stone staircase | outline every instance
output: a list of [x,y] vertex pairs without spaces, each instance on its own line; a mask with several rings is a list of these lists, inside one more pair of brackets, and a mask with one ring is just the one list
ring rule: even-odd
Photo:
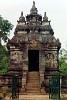
[[[39,74],[39,72],[33,71],[28,73],[28,78],[26,87],[26,91],[19,95],[19,100],[49,100],[49,95],[46,95],[46,93],[41,91],[40,88]],[[5,100],[10,100],[8,96],[7,96]]]
[[41,94],[39,95],[44,94],[45,94],[45,92],[43,93],[41,92],[40,87],[39,74],[39,72],[33,71],[28,73],[28,78],[26,87],[26,91],[22,94],[33,94],[31,95],[37,94],[35,95]]
[[37,72],[29,72],[28,77],[28,79],[26,89],[27,93],[35,94],[39,94],[40,92],[40,88],[39,77],[39,73]]

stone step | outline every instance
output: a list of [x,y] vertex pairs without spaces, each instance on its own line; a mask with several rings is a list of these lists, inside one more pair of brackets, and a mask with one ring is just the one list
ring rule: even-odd
[[39,78],[37,77],[28,77],[28,79],[30,79],[33,80],[31,79],[35,80],[39,80]]
[[[49,100],[49,95],[45,95],[33,94],[28,94],[22,95],[22,93],[19,97],[19,100]],[[9,96],[7,95],[8,96],[4,99],[7,100],[11,100]],[[51,98],[50,100],[52,100]]]
[[28,83],[33,84],[39,84],[39,81],[27,81],[27,85]]
[[36,76],[40,76],[39,75],[38,73],[35,74],[34,72],[33,74],[31,73],[27,75],[31,77],[34,76],[32,77]]
[[32,79],[28,79],[27,83],[28,82],[39,82],[39,80]]
[[39,95],[30,95],[24,96],[25,95],[19,97],[22,98],[23,96],[23,100],[49,100],[49,96]]
[[40,88],[40,85],[38,84],[30,84],[30,86],[29,85],[28,83],[26,87],[33,87],[33,88],[37,87],[35,88]]
[[32,81],[36,82],[40,82],[39,81],[38,79],[28,79],[27,82],[31,81],[32,83]]
[[39,75],[37,74],[33,75],[35,74],[29,74],[28,77],[35,77],[35,76],[39,77]]
[[31,91],[26,91],[19,94],[22,95],[26,95],[33,94],[31,95],[37,94],[41,95],[39,94],[44,95],[47,93],[44,91],[33,91],[29,90]]
[[[31,94],[31,95],[35,94],[33,95],[39,94],[37,95],[43,94],[45,94],[41,92],[40,87],[39,74],[39,72],[29,72],[28,75],[27,83],[26,87],[26,91],[21,93],[25,95]],[[31,98],[31,100],[32,100],[32,99]]]
[[36,88],[40,88],[40,86],[38,85],[32,85],[31,83],[30,87],[28,84],[26,87]]
[[38,74],[32,75],[34,74],[29,74],[28,77],[35,77],[35,76],[39,77],[39,75]]
[[34,80],[39,80],[38,76],[34,76],[36,77],[28,77],[28,79],[34,79],[32,80],[36,79]]
[[[41,86],[37,85],[32,85],[31,83],[30,87],[33,88],[31,87],[35,88],[39,88]],[[29,85],[25,86],[28,87],[29,87]]]
[[28,87],[33,88],[40,88],[40,86],[38,85],[30,84],[30,87],[29,85],[25,86],[27,87],[30,88]]
[[28,79],[33,80],[39,80],[39,78],[37,77],[33,77],[29,78],[28,76]]
[[35,77],[35,76],[39,77],[39,75],[38,74],[32,75],[34,74],[31,74],[27,76],[30,77]]
[[27,83],[27,86],[40,86],[39,83]]
[[37,80],[28,80],[27,83],[31,83],[29,82],[34,83],[41,83]]
[[31,87],[26,87],[27,90],[32,90],[32,91],[36,90],[40,90],[40,88],[31,88],[33,87],[29,88]]
[[27,83],[27,86],[32,86],[30,85],[35,86],[40,86],[39,83],[33,83],[29,82],[31,83]]
[[32,75],[32,77],[28,77],[28,79],[39,79],[38,76],[33,77]]
[[31,74],[33,73],[27,75],[31,77],[34,76],[39,76],[39,74],[38,73],[34,74],[36,73]]
[[39,78],[35,77],[37,78],[28,78],[28,80],[39,80]]
[[38,94],[42,93],[38,90],[37,92],[37,90],[31,91],[33,90],[29,90],[25,93],[32,93],[30,94],[35,93],[40,93]]
[[45,95],[47,93],[43,92],[22,92],[24,93],[20,93],[20,95],[38,95],[36,94],[41,95]]
[[33,79],[38,80],[40,79],[36,76],[34,77],[28,77],[28,79],[32,79],[35,80]]
[[41,86],[37,83],[33,84],[35,83],[29,84],[29,83],[25,86],[28,87],[34,87],[32,88],[36,87],[40,87]]

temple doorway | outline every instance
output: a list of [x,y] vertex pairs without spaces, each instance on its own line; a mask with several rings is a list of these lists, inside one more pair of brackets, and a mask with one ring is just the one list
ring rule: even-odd
[[39,71],[39,50],[28,50],[28,67],[29,71]]

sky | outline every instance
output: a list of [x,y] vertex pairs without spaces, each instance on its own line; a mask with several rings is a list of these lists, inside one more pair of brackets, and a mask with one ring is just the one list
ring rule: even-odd
[[[35,4],[38,10],[38,13],[42,15],[43,16],[44,16],[44,12],[46,12],[48,17],[48,20],[51,20],[51,25],[54,31],[54,35],[57,39],[58,37],[61,43],[61,47],[64,48],[66,48],[67,46],[67,0],[34,0],[35,2]],[[13,30],[11,32],[10,38],[14,37],[13,36],[14,31],[17,24],[17,20],[18,20],[20,16],[22,11],[23,11],[24,16],[25,16],[30,13],[30,10],[33,4],[33,0],[0,0],[0,15],[5,19],[9,20],[14,26]]]

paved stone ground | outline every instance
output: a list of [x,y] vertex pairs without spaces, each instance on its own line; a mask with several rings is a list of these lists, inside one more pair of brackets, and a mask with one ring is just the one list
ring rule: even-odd
[[[28,95],[21,95],[20,94],[19,99],[14,99],[17,100],[52,100],[54,99],[49,99],[49,95],[34,95],[30,94]],[[62,94],[61,96],[61,100],[67,100],[67,94]],[[10,96],[8,96],[3,100],[13,100],[8,97]],[[56,98],[55,100],[57,100]]]
[[[29,94],[31,95],[21,95],[19,96],[19,100],[52,100],[50,99],[49,99],[49,95],[33,95]],[[5,100],[12,100],[8,97],[6,97]],[[17,98],[17,100],[18,100],[18,99]]]
[[27,96],[22,95],[24,96],[20,95],[20,99],[22,100],[23,97],[23,100],[49,100],[49,96],[47,95],[25,95]]

